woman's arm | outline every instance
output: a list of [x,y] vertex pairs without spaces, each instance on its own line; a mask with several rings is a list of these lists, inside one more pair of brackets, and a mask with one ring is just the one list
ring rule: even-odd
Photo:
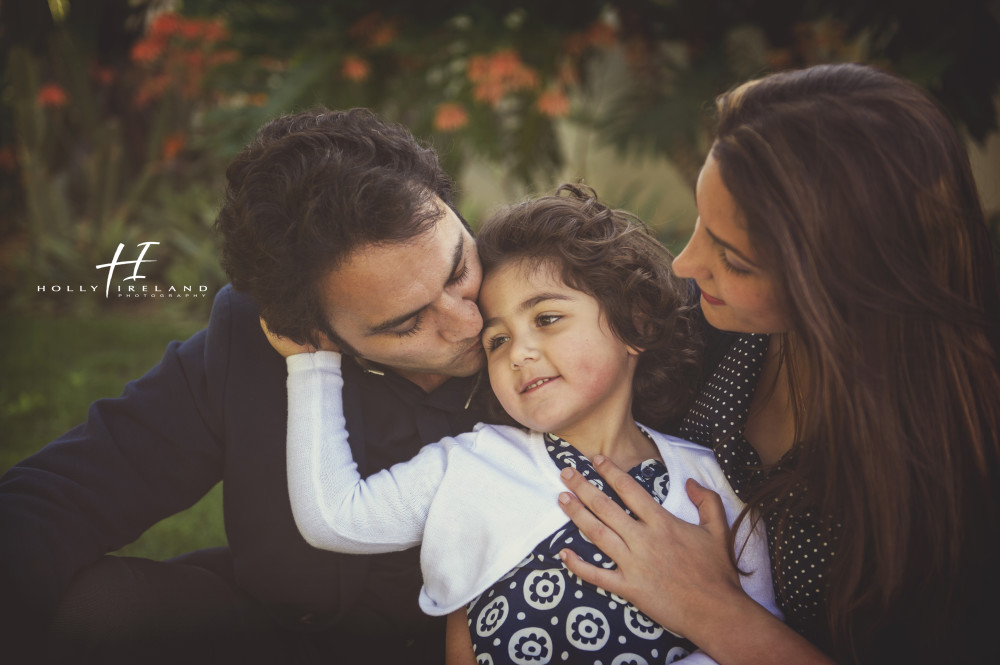
[[788,662],[829,665],[834,662],[746,594],[729,556],[728,537],[729,528],[719,496],[690,480],[686,488],[700,515],[700,524],[692,525],[667,512],[630,477],[605,458],[595,458],[594,464],[638,519],[633,519],[575,471],[563,471],[564,482],[576,495],[565,493],[559,497],[562,508],[587,537],[617,562],[617,569],[609,570],[588,564],[567,549],[560,553],[569,570],[583,579],[631,601],[649,617],[673,631],[684,635],[722,665]]

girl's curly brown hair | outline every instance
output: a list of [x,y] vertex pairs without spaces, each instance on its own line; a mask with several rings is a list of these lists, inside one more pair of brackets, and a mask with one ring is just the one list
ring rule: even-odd
[[[614,334],[624,343],[641,350],[633,383],[633,418],[653,428],[686,412],[699,378],[702,345],[700,341],[693,297],[688,283],[672,275],[672,255],[653,235],[646,224],[630,213],[606,207],[590,187],[564,184],[552,195],[506,206],[483,223],[476,240],[484,276],[509,262],[525,260],[540,267],[554,262],[567,286],[595,297]],[[490,411],[499,412],[498,403]]]

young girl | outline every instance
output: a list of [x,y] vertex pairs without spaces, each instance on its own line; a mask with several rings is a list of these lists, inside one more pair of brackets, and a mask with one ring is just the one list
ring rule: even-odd
[[[560,509],[561,473],[573,469],[590,477],[614,501],[618,496],[596,478],[590,460],[603,455],[626,469],[665,509],[690,522],[698,517],[683,488],[689,478],[720,493],[731,523],[744,506],[732,491],[709,449],[637,425],[636,418],[657,423],[683,410],[699,364],[685,286],[670,273],[670,256],[639,220],[601,205],[591,193],[566,185],[554,195],[507,208],[484,224],[477,243],[485,274],[479,298],[484,320],[482,337],[492,394],[519,427],[480,424],[475,431],[425,446],[415,458],[361,480],[352,457],[342,416],[340,354],[324,351],[288,356],[288,478],[293,512],[304,538],[316,547],[354,553],[377,553],[421,545],[424,584],[419,601],[424,612],[440,616],[465,607],[469,631],[448,630],[451,661],[478,659],[478,663],[634,663],[673,662],[696,649],[688,640],[664,630],[623,599],[571,576],[556,555],[571,544],[590,561],[608,568],[616,564],[585,540]],[[776,614],[765,538],[747,522],[736,538],[735,555],[747,593]],[[709,658],[698,652],[692,662]]]

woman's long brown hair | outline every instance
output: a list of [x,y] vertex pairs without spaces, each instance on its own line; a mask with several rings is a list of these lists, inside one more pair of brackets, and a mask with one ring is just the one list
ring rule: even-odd
[[904,619],[913,631],[932,630],[934,618],[971,616],[978,576],[998,566],[986,554],[997,535],[997,479],[1000,396],[997,280],[987,228],[963,144],[937,106],[915,85],[873,68],[854,65],[830,65],[770,76],[740,86],[717,100],[718,129],[713,151],[724,182],[739,207],[758,259],[771,269],[791,318],[791,332],[782,336],[782,361],[789,363],[796,420],[796,442],[786,469],[774,474],[749,503],[757,511],[813,511],[839,534],[825,597],[830,627],[838,651],[850,658],[882,626]]

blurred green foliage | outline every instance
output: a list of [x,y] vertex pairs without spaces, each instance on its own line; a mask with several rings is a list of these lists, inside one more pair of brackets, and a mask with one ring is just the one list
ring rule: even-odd
[[[715,95],[743,79],[777,69],[838,60],[862,60],[890,67],[928,87],[970,135],[980,141],[997,126],[994,102],[1000,81],[1000,0],[957,0],[947,3],[914,3],[901,0],[772,0],[766,3],[725,0],[636,0],[618,3],[558,0],[541,3],[477,0],[427,1],[417,8],[402,0],[241,0],[50,0],[44,3],[2,3],[0,143],[0,185],[0,298],[10,299],[20,284],[94,282],[94,266],[110,259],[118,243],[160,242],[150,280],[206,283],[212,291],[226,279],[217,266],[211,226],[223,186],[225,165],[262,123],[276,115],[320,104],[337,108],[367,105],[436,145],[448,170],[456,175],[471,158],[491,164],[499,179],[520,183],[530,191],[549,188],[565,157],[557,128],[562,121],[593,129],[623,151],[666,154],[692,183],[711,138],[706,108]],[[610,56],[628,63],[620,90],[610,102],[595,103],[590,64]]]

